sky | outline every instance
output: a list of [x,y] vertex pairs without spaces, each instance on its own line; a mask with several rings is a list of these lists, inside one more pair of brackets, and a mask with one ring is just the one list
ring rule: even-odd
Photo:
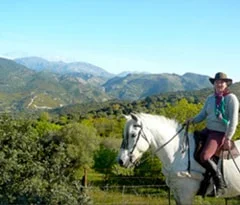
[[73,62],[77,61],[90,63],[100,67],[113,74],[118,74],[125,71],[159,73],[173,73],[181,75],[187,72],[197,73],[213,77],[218,72],[224,72],[235,82],[240,81],[240,0],[234,0],[107,0],[0,0],[0,56],[12,59],[21,57],[36,56],[55,61],[61,60],[67,62]]

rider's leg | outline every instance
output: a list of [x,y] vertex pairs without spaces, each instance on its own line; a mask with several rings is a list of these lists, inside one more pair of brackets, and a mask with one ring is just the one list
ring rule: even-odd
[[213,178],[214,183],[216,187],[216,195],[220,195],[224,194],[225,183],[220,169],[219,169],[217,165],[212,159],[208,159],[207,162],[204,163],[204,167],[210,172]]
[[225,185],[221,172],[222,171],[218,169],[217,165],[212,159],[218,148],[221,147],[224,141],[224,133],[218,132],[211,132],[204,147],[202,152],[200,156],[202,164],[208,171],[212,174],[214,182],[216,186],[217,195],[219,195],[223,193],[223,189],[225,186]]

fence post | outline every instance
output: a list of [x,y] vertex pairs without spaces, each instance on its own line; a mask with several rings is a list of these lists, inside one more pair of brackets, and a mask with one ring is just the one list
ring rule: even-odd
[[87,187],[87,170],[88,169],[84,168],[84,174],[82,178],[81,183],[82,186],[81,191],[82,191],[84,190],[82,189]]
[[125,189],[125,185],[123,185],[122,189],[123,187],[122,192],[122,204],[124,204],[124,197]]
[[169,187],[168,190],[168,204],[171,205],[171,192]]

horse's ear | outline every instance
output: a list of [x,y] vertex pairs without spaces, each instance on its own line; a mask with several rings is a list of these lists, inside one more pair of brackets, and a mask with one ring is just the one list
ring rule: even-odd
[[128,115],[124,115],[123,113],[123,117],[127,120],[130,120],[131,118],[132,117]]
[[136,114],[134,113],[130,113],[131,116],[133,120],[138,121],[138,118]]

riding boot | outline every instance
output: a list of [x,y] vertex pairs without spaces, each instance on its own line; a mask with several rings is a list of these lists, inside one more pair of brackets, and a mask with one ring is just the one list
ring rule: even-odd
[[214,183],[216,187],[216,196],[219,196],[224,194],[224,188],[226,187],[221,171],[217,166],[217,164],[211,159],[207,159],[209,160],[205,163],[207,170],[209,170],[210,171],[213,178]]
[[198,189],[197,195],[201,195],[204,199],[207,192],[208,186],[210,185],[211,173],[209,171],[205,171],[207,172],[203,175],[204,177],[204,178],[201,183],[200,186],[199,191]]

